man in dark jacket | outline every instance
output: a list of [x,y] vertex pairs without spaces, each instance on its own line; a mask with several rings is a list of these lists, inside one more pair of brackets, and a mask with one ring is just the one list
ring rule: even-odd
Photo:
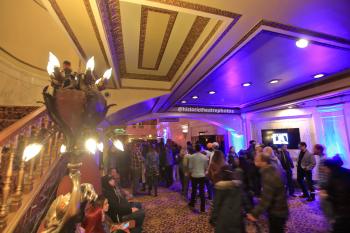
[[142,226],[145,216],[144,210],[133,207],[118,189],[116,189],[116,181],[112,176],[108,176],[103,179],[103,194],[108,200],[109,206],[110,206],[107,213],[114,223],[119,223],[132,220],[135,220],[136,224],[135,228],[130,231],[133,233],[142,233]]
[[341,167],[334,158],[332,159],[328,159],[324,161],[325,170],[329,177],[328,182],[325,188],[326,194],[322,190],[320,193],[321,198],[326,198],[331,204],[333,211],[333,217],[334,221],[333,226],[333,233],[344,233],[349,232],[350,226],[350,174],[350,170]]
[[285,172],[286,176],[287,186],[289,193],[289,195],[295,197],[294,192],[293,177],[292,179],[293,175],[292,169],[293,171],[294,166],[293,162],[287,149],[287,145],[283,145],[280,152],[277,155]]
[[271,165],[271,158],[269,154],[263,153],[256,156],[255,161],[255,165],[260,168],[260,170],[262,181],[262,191],[261,200],[259,204],[249,213],[247,215],[248,220],[253,221],[257,221],[257,218],[265,211],[267,211],[269,216],[269,227],[270,233],[283,233],[284,231],[285,224],[287,220],[289,212],[288,209],[287,198],[285,194],[285,190],[283,182],[279,172],[278,172],[276,168]]
[[[304,142],[299,143],[300,153],[298,157],[297,170],[297,180],[303,192],[302,196],[299,197],[303,198],[307,198],[307,201],[314,201],[315,199],[315,189],[313,183],[312,175],[312,171],[316,164],[315,156],[308,151],[307,148],[307,144]],[[308,190],[306,187],[304,181],[305,178],[306,180],[308,188]],[[310,194],[308,191],[309,188]]]

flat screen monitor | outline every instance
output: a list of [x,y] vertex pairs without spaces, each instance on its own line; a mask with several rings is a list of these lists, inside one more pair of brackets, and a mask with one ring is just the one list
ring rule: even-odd
[[300,133],[299,128],[290,128],[286,129],[264,129],[260,132],[262,132],[262,141],[264,145],[275,146],[287,145],[289,150],[290,149],[298,149],[298,146],[300,142]]

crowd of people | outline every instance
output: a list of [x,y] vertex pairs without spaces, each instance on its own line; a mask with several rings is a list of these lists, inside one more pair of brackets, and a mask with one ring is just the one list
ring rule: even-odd
[[[142,226],[145,216],[141,203],[130,202],[130,198],[139,195],[158,195],[158,186],[170,187],[178,179],[181,185],[181,192],[189,207],[194,212],[198,196],[200,200],[199,213],[211,212],[209,222],[213,225],[216,233],[245,232],[245,221],[257,222],[260,215],[264,214],[268,215],[269,232],[284,232],[289,213],[288,204],[288,198],[296,198],[295,191],[299,187],[302,193],[298,197],[310,202],[315,201],[315,189],[313,177],[313,169],[318,168],[318,186],[321,207],[330,223],[334,232],[348,232],[350,221],[350,171],[342,167],[343,163],[339,155],[330,158],[325,155],[325,148],[317,143],[310,152],[305,142],[299,144],[300,152],[295,162],[290,154],[286,145],[280,147],[266,146],[250,140],[249,147],[236,153],[235,148],[231,147],[228,152],[224,153],[217,142],[205,144],[187,142],[186,146],[182,148],[171,140],[156,142],[138,142],[128,145],[127,150],[113,159],[113,151],[111,151],[108,174],[102,178],[103,195],[86,211],[87,220],[82,223],[86,230],[95,225],[94,230],[85,232],[142,232]],[[100,222],[100,231],[96,230],[96,222],[92,221],[97,215]],[[297,184],[293,180],[293,170],[295,166],[297,173]],[[131,185],[131,193],[127,192],[124,188]],[[319,157],[319,163],[317,167],[315,156]]]

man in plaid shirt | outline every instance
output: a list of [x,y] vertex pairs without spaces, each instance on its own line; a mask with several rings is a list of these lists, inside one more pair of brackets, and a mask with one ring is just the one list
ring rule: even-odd
[[138,189],[139,183],[142,173],[142,165],[144,161],[143,160],[141,149],[141,147],[139,144],[135,144],[137,145],[134,145],[131,155],[131,163],[132,181],[132,187],[133,195],[137,195],[138,193]]

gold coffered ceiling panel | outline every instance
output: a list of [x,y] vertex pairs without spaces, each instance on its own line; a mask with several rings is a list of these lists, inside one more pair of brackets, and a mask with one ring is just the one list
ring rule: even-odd
[[169,13],[165,13],[150,9],[146,7],[142,7],[141,21],[141,25],[147,25],[145,26],[141,26],[140,30],[139,51],[139,56],[138,67],[144,69],[158,69],[166,48],[166,47],[177,15],[175,11],[173,14]]
[[[160,4],[156,1],[118,0],[110,0],[106,1],[100,0],[100,11],[104,24],[108,39],[111,44],[110,48],[114,51],[114,59],[117,61],[119,73],[122,80],[122,86],[127,83],[128,87],[146,86],[140,80],[159,81],[159,87],[167,89],[172,86],[178,80],[197,62],[222,34],[227,28],[231,28],[238,19],[239,15],[233,13],[199,5],[199,4],[182,5],[174,4],[168,2]],[[165,87],[164,85],[166,81],[170,84]]]

